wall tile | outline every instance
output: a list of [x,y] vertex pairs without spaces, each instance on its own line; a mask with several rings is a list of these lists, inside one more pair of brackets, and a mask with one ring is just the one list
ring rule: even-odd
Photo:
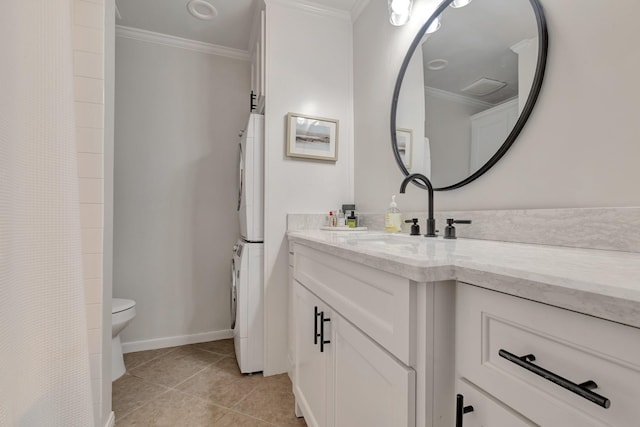
[[79,187],[79,191],[80,203],[103,203],[103,179],[89,178],[80,178]]
[[102,154],[86,153],[78,153],[78,172],[80,178],[103,178],[103,158]]
[[104,7],[97,3],[80,0],[76,0],[74,3],[74,24],[78,26],[85,26],[95,28],[100,30],[104,28]]
[[87,27],[75,26],[73,30],[73,34],[74,50],[103,54],[104,50],[104,32],[98,29]]
[[102,55],[94,53],[79,51],[74,51],[73,56],[73,65],[74,75],[99,79],[104,79],[104,74],[103,59]]
[[78,77],[74,77],[74,90],[75,100],[84,102],[102,104],[103,102],[103,90],[104,84],[103,80],[99,79],[84,77]]
[[80,153],[103,153],[103,149],[104,133],[103,129],[91,128],[76,128],[77,150]]
[[91,378],[94,379],[99,379],[101,376],[101,369],[102,355],[100,354],[93,354],[89,356],[90,364],[90,368]]
[[101,321],[101,310],[102,304],[98,303],[98,304],[86,304],[87,320],[87,325],[88,329],[101,329],[102,322]]
[[88,344],[90,356],[92,354],[101,354],[102,331],[99,329],[88,329]]
[[102,254],[83,254],[82,257],[83,259],[84,277],[86,279],[102,278]]
[[85,299],[85,304],[96,304],[101,303],[102,293],[102,279],[98,278],[92,279],[84,279]]
[[[101,379],[99,378],[95,378],[91,380],[92,394],[94,405],[100,405],[101,391]],[[95,406],[94,409],[95,411]]]
[[104,205],[100,203],[80,203],[80,218],[81,226],[89,228],[92,227],[103,227],[103,213]]
[[104,117],[104,105],[84,102],[75,102],[76,124],[77,127],[99,128],[103,128]]
[[82,228],[82,254],[101,254],[103,251],[103,228]]
[[102,302],[102,254],[104,217],[103,192],[103,182],[104,170],[103,165],[104,89],[104,66],[103,62],[104,42],[104,18],[105,0],[75,0],[73,6],[73,57],[76,124],[76,140],[78,155],[78,162],[80,202],[80,217],[82,229],[84,284],[92,385],[94,417],[97,425],[103,423],[102,404]]

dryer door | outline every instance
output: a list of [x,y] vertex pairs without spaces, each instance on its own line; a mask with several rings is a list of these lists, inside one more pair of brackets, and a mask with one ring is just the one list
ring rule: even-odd
[[232,260],[232,267],[231,271],[232,275],[231,290],[230,305],[231,311],[230,309],[231,315],[231,326],[230,324],[231,329],[235,329],[237,312],[237,300],[238,294],[237,289],[238,275],[239,271],[236,268],[235,256]]

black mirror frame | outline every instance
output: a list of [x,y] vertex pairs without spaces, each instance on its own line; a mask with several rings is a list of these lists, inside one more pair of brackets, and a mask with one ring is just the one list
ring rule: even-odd
[[[534,107],[540,92],[545,72],[548,48],[548,33],[546,21],[542,7],[538,0],[529,0],[535,14],[538,31],[538,54],[535,74],[527,101],[514,127],[496,153],[478,170],[463,180],[451,185],[434,189],[434,191],[446,191],[459,188],[477,179],[498,162],[515,141],[526,123]],[[444,0],[421,28],[410,46],[401,66],[395,85],[392,101],[390,123],[392,149],[397,163],[404,175],[408,176],[409,172],[403,162],[397,147],[396,127],[397,105],[403,79],[410,61],[416,49],[419,45],[427,29],[432,23],[454,0]],[[423,184],[413,181],[414,184],[422,188],[426,188]]]

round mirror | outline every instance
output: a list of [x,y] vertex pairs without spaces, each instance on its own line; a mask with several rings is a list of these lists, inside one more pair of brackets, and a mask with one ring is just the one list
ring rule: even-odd
[[444,0],[423,26],[412,43],[403,62],[396,82],[391,111],[391,131],[392,147],[397,163],[404,174],[421,173],[429,177],[435,190],[449,190],[461,187],[478,178],[496,163],[514,142],[532,111],[542,84],[546,61],[548,39],[545,18],[538,0]]

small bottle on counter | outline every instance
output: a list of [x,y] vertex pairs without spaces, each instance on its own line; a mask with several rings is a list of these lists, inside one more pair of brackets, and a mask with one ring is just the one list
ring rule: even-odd
[[388,209],[385,215],[385,230],[392,233],[401,231],[402,223],[402,219],[401,214],[397,207],[397,203],[395,201],[395,195],[392,195],[392,199]]
[[350,215],[347,218],[347,226],[350,228],[354,228],[358,227],[358,220],[355,211],[351,211]]

